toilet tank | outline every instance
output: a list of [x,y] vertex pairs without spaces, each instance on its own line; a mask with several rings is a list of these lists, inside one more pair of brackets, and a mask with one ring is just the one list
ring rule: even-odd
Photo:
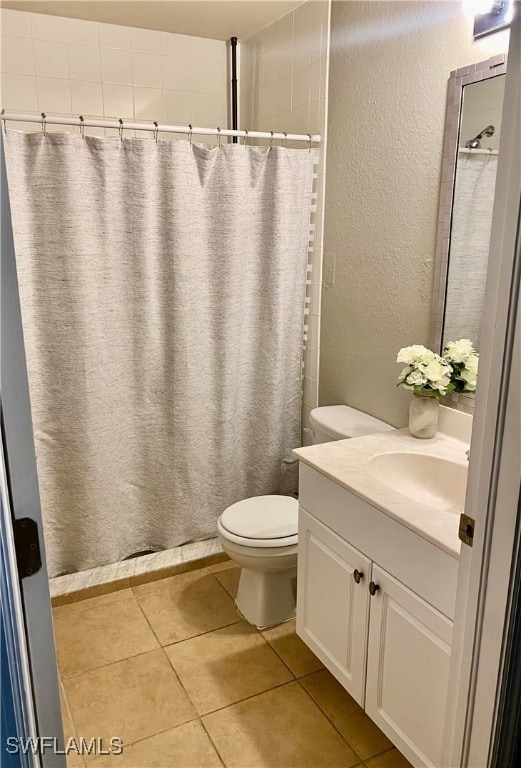
[[322,406],[313,409],[310,414],[310,424],[313,430],[313,444],[316,444],[356,437],[393,430],[393,427],[365,413],[345,405]]

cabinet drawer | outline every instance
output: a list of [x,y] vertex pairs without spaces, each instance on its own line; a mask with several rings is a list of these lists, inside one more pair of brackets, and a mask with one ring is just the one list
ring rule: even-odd
[[449,618],[454,618],[459,561],[399,522],[364,501],[308,466],[301,463],[299,473],[299,502],[306,510],[338,535],[342,539],[346,539],[369,559],[376,562]]
[[[367,558],[303,510],[299,510],[299,546],[297,612],[297,632],[358,703],[363,706],[365,680],[368,609],[368,588],[371,563]],[[358,572],[355,580],[355,568]]]

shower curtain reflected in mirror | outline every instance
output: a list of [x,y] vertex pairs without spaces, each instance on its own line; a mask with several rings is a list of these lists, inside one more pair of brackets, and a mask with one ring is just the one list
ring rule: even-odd
[[122,140],[7,131],[6,153],[49,572],[54,576],[118,561],[139,552],[165,549],[215,536],[217,518],[226,506],[250,495],[291,492],[296,489],[296,465],[290,453],[300,442],[301,362],[306,278],[315,151],[230,145],[209,149],[184,141]]
[[443,344],[462,338],[469,338],[479,351],[480,331],[484,304],[497,166],[498,155],[480,153],[475,155],[460,156],[457,161],[454,194],[443,335]]

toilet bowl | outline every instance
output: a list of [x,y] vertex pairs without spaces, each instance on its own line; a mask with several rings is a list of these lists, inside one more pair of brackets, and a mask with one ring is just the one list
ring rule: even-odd
[[249,498],[232,505],[226,509],[218,520],[217,529],[221,545],[228,556],[242,568],[236,601],[238,609],[248,622],[260,628],[281,623],[295,616],[298,525],[298,501],[292,497],[269,495]]
[[[229,506],[221,515],[217,524],[218,537],[225,553],[242,568],[236,601],[237,608],[247,621],[259,628],[271,626],[287,621],[295,616],[298,539],[298,501],[292,497],[277,495],[250,497]],[[320,443],[392,430],[392,427],[368,415],[347,406],[327,406],[313,409],[310,415],[310,423],[313,430],[313,443]]]

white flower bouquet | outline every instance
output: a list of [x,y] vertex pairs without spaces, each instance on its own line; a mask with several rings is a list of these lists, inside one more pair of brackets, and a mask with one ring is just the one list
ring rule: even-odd
[[476,389],[479,359],[479,354],[474,350],[472,342],[468,339],[461,339],[458,341],[450,342],[445,346],[443,355],[444,359],[450,363],[453,371],[451,379],[453,385],[453,390],[457,393],[474,393]]
[[398,385],[401,385],[419,395],[432,396],[438,399],[456,388],[451,380],[453,369],[449,360],[433,352],[422,345],[413,345],[400,349],[397,358],[397,362],[406,364],[398,378]]
[[397,358],[397,362],[406,364],[398,378],[398,384],[420,395],[433,396],[438,399],[450,392],[463,393],[474,393],[476,389],[479,359],[479,355],[474,349],[471,341],[467,339],[462,339],[449,343],[445,346],[442,357],[421,345],[414,345],[400,349]]

